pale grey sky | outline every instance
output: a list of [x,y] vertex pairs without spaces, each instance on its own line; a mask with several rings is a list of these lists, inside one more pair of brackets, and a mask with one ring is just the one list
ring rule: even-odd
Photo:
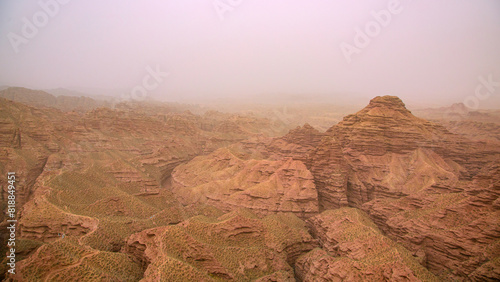
[[[170,74],[166,77],[160,76],[158,81],[146,78],[150,97],[166,100],[192,99],[196,100],[225,97],[264,99],[273,95],[300,95],[304,97],[329,97],[333,101],[365,100],[375,96],[388,94],[400,96],[406,103],[439,104],[457,103],[474,96],[480,107],[500,107],[500,0],[466,0],[375,0],[371,1],[325,0],[188,0],[141,1],[123,0],[98,1],[94,0],[42,0],[38,1],[0,0],[0,85],[22,86],[41,89],[63,87],[118,88],[130,91],[142,83],[153,69]],[[490,81],[489,86],[481,86],[480,76]]]

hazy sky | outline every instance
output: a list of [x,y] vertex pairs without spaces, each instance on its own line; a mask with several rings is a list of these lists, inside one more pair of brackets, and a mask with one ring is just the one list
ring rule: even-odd
[[[399,95],[405,102],[427,104],[461,102],[468,99],[482,107],[500,107],[500,1],[496,0],[402,0],[358,1],[342,0],[182,0],[147,1],[117,0],[102,1],[92,0],[42,0],[38,1],[0,0],[0,85],[22,86],[41,89],[62,87],[71,88],[83,87],[124,89],[129,92],[148,88],[146,95],[167,100],[217,98],[222,97],[262,99],[282,95],[309,97],[312,101],[318,97],[329,97],[333,101],[364,100],[379,95]],[[155,79],[150,72],[160,72]]]

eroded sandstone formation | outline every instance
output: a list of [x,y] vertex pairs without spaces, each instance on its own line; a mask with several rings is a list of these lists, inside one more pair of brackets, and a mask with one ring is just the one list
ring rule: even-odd
[[[155,107],[152,111],[140,109],[141,105],[130,106],[118,105],[116,109],[98,108],[91,111],[65,112],[49,107],[34,107],[0,98],[0,170],[3,176],[12,171],[16,172],[16,194],[17,238],[25,247],[16,248],[20,260],[28,256],[33,256],[30,262],[33,268],[42,266],[37,260],[44,259],[43,268],[57,268],[59,260],[52,251],[41,257],[34,253],[41,246],[46,248],[66,239],[76,240],[79,247],[104,253],[96,263],[102,264],[110,252],[118,252],[130,234],[154,227],[178,223],[196,214],[221,215],[220,211],[215,208],[203,205],[194,210],[186,210],[164,187],[169,185],[170,172],[178,165],[195,157],[253,136],[276,135],[282,130],[282,124],[271,123],[268,119],[238,116],[220,113],[204,117],[166,107]],[[79,265],[69,265],[67,271],[47,275],[61,279],[78,279],[78,275],[69,275],[72,268],[81,267],[88,270],[89,265],[84,265],[85,258],[77,261]],[[7,191],[6,178],[0,179],[2,203],[7,203]],[[82,270],[79,275],[105,279],[115,276],[102,268],[102,276],[94,276]],[[45,276],[30,276],[34,273],[28,270],[18,279],[26,281],[33,281]],[[0,227],[6,228],[5,212],[2,212]],[[0,269],[2,276],[6,273],[5,256]],[[238,132],[229,132],[236,127],[242,127]],[[0,250],[4,252],[6,245],[2,244]],[[23,95],[20,91],[14,95]]]
[[[306,124],[280,137],[283,126],[266,119],[210,111],[200,115],[170,107],[122,103],[113,109],[101,108],[86,112],[65,112],[48,108],[38,108],[0,99],[0,171],[18,171],[19,260],[19,281],[85,279],[151,281],[180,279],[246,281],[289,281],[376,280],[415,281],[498,280],[500,276],[500,150],[495,139],[498,134],[493,113],[481,114],[469,120],[436,123],[415,117],[396,96],[375,97],[363,110],[346,117],[324,133]],[[126,274],[114,273],[121,267],[127,267]],[[459,113],[470,117],[473,112]]]
[[209,155],[197,158],[186,164],[178,166],[172,174],[172,190],[180,199],[184,205],[191,205],[201,203],[207,203],[215,206],[225,211],[230,211],[242,207],[250,209],[258,214],[263,215],[279,212],[291,212],[301,217],[307,217],[318,213],[317,194],[312,175],[302,162],[291,158],[273,161],[269,160],[246,159],[245,155],[237,156],[238,152],[234,153],[230,149],[222,148]]
[[145,275],[143,281],[155,281],[160,280],[171,281],[179,279],[195,279],[199,281],[227,280],[234,281],[248,281],[256,279],[260,281],[293,281],[294,273],[291,266],[299,256],[313,249],[318,243],[310,236],[301,220],[291,214],[272,215],[261,219],[245,210],[238,210],[214,219],[202,217],[194,217],[175,226],[169,226],[146,230],[128,237],[125,252],[130,254],[146,268]]
[[308,225],[313,236],[317,237],[322,248],[314,250],[300,257],[296,262],[296,273],[300,281],[358,281],[362,280],[379,281],[439,281],[436,277],[421,265],[411,253],[399,244],[384,236],[363,211],[353,208],[341,208],[334,210],[328,210],[308,220]]
[[497,201],[498,197],[497,184],[490,178],[497,174],[496,169],[500,155],[500,150],[490,143],[476,142],[450,132],[442,126],[413,116],[398,97],[385,96],[373,99],[367,107],[353,115],[347,116],[344,120],[327,131],[330,140],[324,139],[325,145],[320,145],[312,155],[317,158],[317,151],[335,151],[326,157],[320,158],[325,165],[314,167],[319,161],[312,161],[312,170],[316,183],[322,183],[322,178],[336,183],[327,185],[318,185],[319,203],[325,203],[322,208],[336,208],[342,204],[362,208],[384,232],[424,259],[424,265],[443,279],[463,279],[485,264],[492,270],[489,279],[495,279],[500,251],[497,247],[499,241]]

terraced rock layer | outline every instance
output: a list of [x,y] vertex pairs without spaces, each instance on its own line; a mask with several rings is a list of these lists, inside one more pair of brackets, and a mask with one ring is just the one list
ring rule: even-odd
[[308,234],[304,222],[291,214],[272,215],[259,219],[250,212],[243,210],[238,210],[215,219],[203,217],[194,217],[175,226],[161,227],[147,230],[134,234],[128,238],[125,252],[130,254],[146,268],[145,275],[143,281],[170,281],[179,280],[215,281],[219,280],[228,281],[294,281],[294,272],[291,266],[299,256],[313,249],[318,243]]
[[260,215],[265,215],[280,212],[291,212],[303,218],[316,214],[318,210],[317,195],[312,175],[301,161],[291,159],[291,158],[274,161],[269,160],[247,159],[243,156],[239,157],[229,149],[222,148],[209,155],[196,158],[187,164],[178,166],[172,174],[172,192],[178,196],[184,205],[190,205],[202,203],[213,205],[225,211],[230,211],[242,207],[247,208]]
[[[413,116],[400,99],[392,96],[375,97],[369,105],[357,113],[345,117],[343,121],[329,129],[323,141],[311,155],[311,169],[318,187],[319,201],[322,209],[328,209],[349,206],[361,208],[366,211],[383,232],[423,258],[425,265],[442,279],[456,280],[480,274],[489,279],[498,279],[498,258],[500,251],[497,247],[500,239],[497,204],[498,189],[496,168],[500,160],[500,149],[492,143],[472,141],[460,135],[453,134],[440,125]],[[485,276],[484,266],[491,270],[491,276]]]
[[308,225],[314,237],[317,237],[322,248],[314,250],[300,257],[296,262],[296,271],[299,281],[359,281],[363,280],[378,281],[439,281],[435,276],[422,266],[412,254],[402,246],[385,237],[377,227],[364,212],[354,208],[342,208],[334,210],[328,210],[308,220]]

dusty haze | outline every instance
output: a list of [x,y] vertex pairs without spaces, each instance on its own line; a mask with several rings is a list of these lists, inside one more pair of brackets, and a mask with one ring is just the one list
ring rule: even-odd
[[[397,95],[407,103],[430,106],[462,102],[474,95],[483,78],[490,81],[490,87],[480,89],[481,99],[477,99],[480,108],[500,107],[500,32],[500,1],[430,1],[365,1],[361,4],[344,1],[224,0],[160,1],[70,1],[64,4],[58,2],[44,23],[44,10],[37,1],[23,1],[3,0],[0,4],[0,85],[20,86],[38,89],[66,88],[111,95],[132,91],[148,74],[148,67],[169,74],[147,92],[148,97],[168,101],[207,101],[218,99],[265,102],[286,99],[301,101],[361,102],[378,95]],[[363,30],[375,20],[373,12],[380,14],[382,10],[389,11],[391,19],[374,29],[366,46],[355,46],[356,28]],[[23,36],[24,16],[29,22],[40,21],[37,32]],[[343,42],[359,49],[348,59],[342,50]]]

